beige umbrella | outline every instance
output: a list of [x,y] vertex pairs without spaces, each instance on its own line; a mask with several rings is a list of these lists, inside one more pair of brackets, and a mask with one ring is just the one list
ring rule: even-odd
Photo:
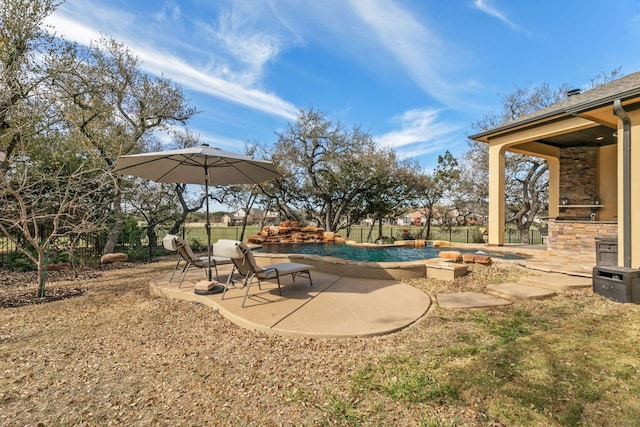
[[[282,176],[271,162],[263,160],[259,160],[238,154],[203,145],[196,147],[139,154],[119,156],[117,164],[113,171],[120,174],[135,176],[162,183],[179,183],[204,185],[207,196],[206,201],[206,214],[207,218],[206,227],[208,243],[208,256],[211,260],[211,238],[209,212],[209,185],[224,185],[255,184]],[[209,281],[213,280],[210,266],[208,272]]]

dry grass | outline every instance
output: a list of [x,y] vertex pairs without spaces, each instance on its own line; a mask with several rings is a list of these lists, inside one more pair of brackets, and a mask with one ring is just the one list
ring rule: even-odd
[[[475,426],[501,425],[510,426],[634,425],[640,417],[639,347],[640,306],[611,302],[586,290],[563,294],[546,301],[518,302],[506,308],[468,311],[444,310],[435,305],[419,323],[388,337],[329,340],[278,337],[245,330],[229,322],[213,310],[198,304],[151,298],[148,293],[148,279],[173,267],[172,263],[158,263],[84,274],[79,280],[54,282],[48,289],[64,294],[65,289],[75,289],[78,296],[40,304],[0,308],[0,425],[268,425],[376,425]],[[487,283],[509,281],[526,272],[513,267],[481,267],[454,283],[422,279],[411,283],[433,297],[439,291],[482,290]],[[0,301],[10,301],[13,294],[29,292],[31,288],[17,285],[17,276],[4,276],[0,285]]]

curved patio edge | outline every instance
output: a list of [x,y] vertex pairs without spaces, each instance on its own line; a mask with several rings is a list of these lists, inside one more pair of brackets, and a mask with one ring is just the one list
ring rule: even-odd
[[312,270],[313,287],[304,280],[283,284],[282,297],[278,293],[276,284],[264,283],[261,290],[253,285],[245,308],[240,307],[245,288],[230,288],[223,301],[220,294],[208,295],[197,295],[194,291],[195,284],[202,279],[202,271],[189,272],[182,288],[178,288],[179,280],[169,281],[169,274],[150,280],[149,291],[152,296],[196,302],[213,308],[230,321],[243,328],[284,336],[293,336],[317,338],[337,338],[379,336],[394,333],[407,327],[419,320],[429,309],[432,301],[427,294],[410,285],[389,280],[342,277],[320,271]]

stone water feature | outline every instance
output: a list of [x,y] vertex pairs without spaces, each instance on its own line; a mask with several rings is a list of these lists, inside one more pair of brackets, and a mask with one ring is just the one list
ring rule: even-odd
[[346,243],[347,239],[333,232],[326,232],[323,228],[308,226],[302,226],[299,222],[291,221],[282,221],[279,226],[264,226],[258,234],[247,236],[248,243],[258,244],[281,243]]

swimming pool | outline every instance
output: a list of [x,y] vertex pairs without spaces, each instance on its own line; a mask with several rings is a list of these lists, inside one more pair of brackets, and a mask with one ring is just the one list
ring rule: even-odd
[[[415,261],[433,258],[437,258],[441,249],[428,245],[424,247],[402,246],[359,246],[331,243],[279,243],[275,244],[264,244],[261,250],[267,253],[288,254],[297,254],[314,255],[339,258],[354,261],[383,262],[398,262]],[[481,251],[483,254],[498,258],[516,259],[521,257],[513,255]],[[463,253],[479,253],[477,249],[464,249],[447,247],[441,250],[454,250]]]

